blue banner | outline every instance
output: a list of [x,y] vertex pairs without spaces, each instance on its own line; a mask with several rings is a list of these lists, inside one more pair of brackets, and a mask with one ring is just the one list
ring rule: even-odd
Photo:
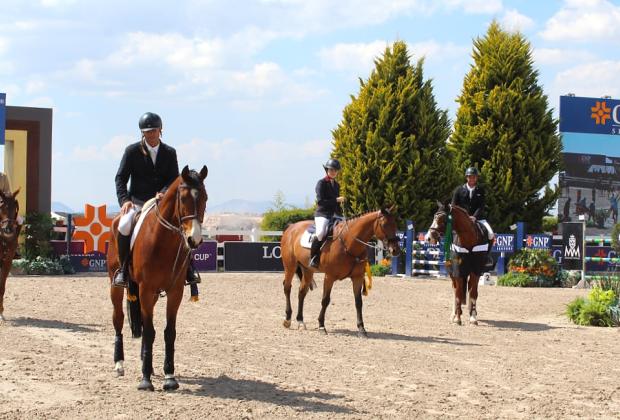
[[620,135],[620,100],[616,100],[603,98],[593,98],[566,96],[561,96],[559,112],[560,118],[560,132],[584,133],[610,135]]
[[515,248],[515,234],[496,234],[496,239],[494,244],[492,248],[492,252],[506,252],[510,253],[514,252]]
[[552,236],[545,234],[527,234],[525,240],[525,247],[533,249],[551,249],[552,245]]
[[6,94],[4,93],[0,93],[0,145],[4,145],[5,143],[6,116]]

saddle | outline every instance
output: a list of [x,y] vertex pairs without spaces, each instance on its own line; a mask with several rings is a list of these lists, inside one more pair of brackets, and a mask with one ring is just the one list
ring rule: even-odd
[[149,212],[149,211],[155,207],[156,203],[156,199],[152,198],[145,203],[139,212],[138,210],[134,216],[134,220],[133,227],[131,235],[131,242],[130,249],[132,249],[145,217]]
[[[316,232],[316,226],[313,222],[306,230],[302,235],[300,239],[300,244],[302,247],[310,249]],[[333,239],[333,233],[334,227],[342,221],[341,219],[337,218],[333,218],[328,225],[327,234],[324,240]]]
[[481,238],[486,241],[488,240],[489,234],[488,230],[486,228],[483,224],[478,221],[476,221],[476,225],[480,234],[481,234]]

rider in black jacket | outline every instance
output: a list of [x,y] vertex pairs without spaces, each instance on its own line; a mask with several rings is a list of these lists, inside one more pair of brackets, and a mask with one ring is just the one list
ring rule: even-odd
[[320,179],[317,183],[315,189],[317,200],[317,208],[315,211],[315,220],[316,232],[311,247],[310,267],[318,268],[320,263],[320,252],[321,246],[326,236],[329,224],[334,216],[342,216],[342,212],[341,203],[345,201],[344,197],[340,196],[340,187],[336,179],[341,166],[337,159],[329,159],[324,166],[326,176]]
[[[178,163],[175,149],[161,142],[162,122],[161,118],[155,113],[147,112],[140,117],[139,126],[142,133],[142,140],[127,147],[122,158],[115,180],[117,194],[122,216],[118,227],[117,244],[120,266],[119,271],[114,275],[113,285],[119,287],[127,287],[127,262],[130,251],[131,232],[135,213],[140,209],[145,202],[154,197],[161,198],[169,186],[179,175]],[[190,267],[187,278],[189,284],[200,283],[200,278],[193,268],[190,260]],[[131,184],[128,190],[126,185],[130,179]]]

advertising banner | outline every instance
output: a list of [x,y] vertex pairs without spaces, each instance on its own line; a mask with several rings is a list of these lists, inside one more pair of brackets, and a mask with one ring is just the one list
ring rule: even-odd
[[620,100],[616,100],[607,98],[597,98],[566,96],[560,96],[560,132],[584,133],[610,135],[620,135]]
[[570,222],[568,223],[563,223],[562,230],[562,268],[569,270],[582,270],[585,252],[584,241],[584,223],[578,222],[574,223]]
[[194,266],[199,272],[212,271],[217,271],[217,241],[204,241],[197,249],[192,252],[192,255]]
[[281,250],[279,242],[224,242],[224,267],[225,271],[283,271],[283,267],[281,259]]
[[500,252],[513,253],[515,250],[515,234],[496,234],[496,240],[492,248],[492,252]]
[[525,247],[533,249],[545,249],[549,250],[552,246],[552,235],[544,234],[527,234],[525,240]]

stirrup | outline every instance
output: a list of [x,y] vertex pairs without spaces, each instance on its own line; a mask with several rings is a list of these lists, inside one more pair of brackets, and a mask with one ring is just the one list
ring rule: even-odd
[[[201,283],[201,278],[199,273],[197,270],[191,272],[191,276],[186,276],[185,283],[186,287],[188,285],[192,285]],[[191,281],[190,279],[189,277],[191,277]]]
[[113,279],[112,284],[114,287],[123,288],[127,288],[128,286],[128,281],[124,279],[120,280],[121,276],[122,276],[121,269],[120,267],[115,273]]
[[309,266],[313,268],[317,268],[318,269],[320,264],[320,260],[318,256],[317,256],[310,258]]

